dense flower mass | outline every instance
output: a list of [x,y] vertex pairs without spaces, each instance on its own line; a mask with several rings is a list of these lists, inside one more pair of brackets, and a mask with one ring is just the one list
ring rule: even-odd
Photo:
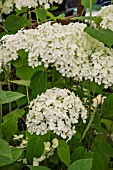
[[1,4],[0,3],[1,7],[0,5],[1,11],[2,13],[9,14],[13,9],[15,4],[15,7],[19,10],[21,10],[22,7],[34,8],[40,5],[44,5],[45,8],[49,8],[51,4],[55,3],[54,2],[59,4],[62,3],[63,0],[6,0],[2,5],[2,1],[0,2]]
[[38,66],[44,63],[45,67],[51,66],[55,66],[58,71],[64,76],[71,77],[78,81],[87,80],[94,81],[99,84],[104,83],[105,89],[113,84],[113,49],[104,46],[104,44],[93,38],[83,31],[86,25],[82,23],[71,23],[68,25],[61,26],[63,25],[57,23],[53,24],[50,22],[48,22],[38,26],[38,29],[20,30],[17,34],[13,35],[6,35],[2,38],[1,42],[0,51],[0,66],[12,60],[16,60],[18,57],[18,49],[24,49],[28,54],[28,59],[29,65],[33,68]]
[[80,115],[84,123],[86,122],[87,114],[87,112],[80,99],[80,98],[75,96],[74,93],[66,89],[53,88],[46,91],[46,92],[41,94],[41,96],[37,96],[37,98],[30,102],[29,111],[29,112],[27,115],[27,122],[26,120],[27,127],[29,132],[32,133],[36,132],[37,135],[41,134],[42,135],[46,134],[48,132],[46,131],[52,130],[53,132],[54,133],[58,135],[62,135],[60,136],[65,139],[67,138],[68,140],[72,138],[72,137],[76,132],[75,128],[75,124],[78,123],[78,119]]
[[107,29],[107,28],[112,30],[113,32],[113,5],[110,5],[102,7],[102,9],[97,13],[97,17],[98,16],[102,18],[102,21],[100,25],[102,26],[100,27]]

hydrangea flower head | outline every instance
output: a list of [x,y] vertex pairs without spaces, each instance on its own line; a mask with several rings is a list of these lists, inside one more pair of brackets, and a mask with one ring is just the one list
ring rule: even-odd
[[107,29],[107,28],[112,30],[113,32],[113,5],[107,5],[109,6],[105,6],[101,8],[101,10],[97,13],[97,17],[98,16],[102,18],[102,22],[100,24],[101,27]]
[[104,46],[104,44],[95,39],[84,32],[85,24],[81,23],[71,23],[68,25],[62,25],[57,23],[53,24],[50,21],[41,25],[39,25],[37,29],[21,30],[15,35],[6,35],[2,38],[1,42],[0,51],[0,66],[12,60],[16,60],[18,57],[18,50],[23,49],[28,53],[28,62],[30,67],[34,68],[44,63],[45,67],[51,66],[55,66],[58,71],[62,74],[62,76],[72,77],[74,80],[79,81],[87,80],[94,81],[99,84],[103,83],[105,88],[109,86],[113,85],[113,49]]
[[[81,116],[82,119],[85,124],[87,117],[87,112],[80,99],[78,98],[80,97],[76,97],[74,93],[69,91],[70,90],[66,89],[52,88],[43,93],[35,99],[32,101],[30,103],[29,109],[30,109],[28,114],[27,115],[27,120],[26,122],[28,130],[30,133],[34,133],[35,132],[38,136],[39,134],[43,135],[47,133],[47,131],[51,130],[54,133],[61,136],[62,138],[66,139],[71,139],[72,137],[76,132],[75,128],[75,124],[78,123],[79,116]],[[55,142],[54,140],[53,143]]]

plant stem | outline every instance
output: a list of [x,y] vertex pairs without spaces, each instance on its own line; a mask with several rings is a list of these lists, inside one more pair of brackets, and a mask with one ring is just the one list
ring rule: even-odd
[[26,91],[27,95],[28,107],[29,105],[29,97],[28,86],[26,86]]
[[[0,126],[2,122],[2,104],[0,104]],[[2,89],[2,82],[0,80],[0,89]]]
[[90,0],[90,27],[92,27],[92,0]]
[[80,141],[81,142],[84,138],[92,123],[94,119],[96,111],[97,111],[98,105],[97,105],[94,110],[93,114],[92,114],[89,122],[84,132]]

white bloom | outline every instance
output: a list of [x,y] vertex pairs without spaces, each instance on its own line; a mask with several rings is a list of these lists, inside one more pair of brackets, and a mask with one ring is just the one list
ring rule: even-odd
[[93,103],[92,105],[95,107],[100,104],[102,103],[103,105],[104,100],[106,97],[107,96],[102,96],[102,94],[99,94],[96,98],[92,99]]
[[23,164],[27,164],[27,159],[25,157],[23,160]]
[[[32,133],[36,132],[37,135],[42,134],[42,135],[47,133],[48,130],[51,130],[58,135],[61,135],[62,138],[66,138],[71,139],[74,134],[76,133],[75,128],[73,128],[78,121],[79,115],[81,115],[81,117],[83,120],[84,123],[87,117],[87,112],[82,103],[80,99],[74,95],[74,93],[66,89],[53,88],[46,91],[46,92],[41,94],[41,96],[37,96],[37,98],[32,101],[31,102],[29,108],[29,113],[27,114],[27,118],[26,122],[27,126],[29,132]],[[47,125],[44,128],[42,125],[43,123]],[[57,144],[53,143],[53,145],[55,148]],[[54,125],[55,126],[51,126],[51,121]],[[53,140],[54,143],[56,140],[55,138],[55,141]],[[83,115],[84,112],[84,117]]]
[[15,7],[19,10],[23,9],[22,8],[22,7],[35,8],[39,6],[40,5],[44,5],[45,8],[49,8],[50,6],[51,5],[55,2],[59,4],[60,4],[64,1],[62,0],[7,0],[2,4],[0,4],[2,6],[0,6],[2,14],[3,13],[8,14],[13,11],[14,6],[15,4]]
[[58,146],[58,139],[54,138],[52,141],[53,145],[52,143],[52,148],[57,148]]
[[16,140],[22,139],[24,135],[22,134],[18,135],[14,135],[13,139]]
[[39,163],[38,158],[34,157],[33,160],[33,166],[39,166]]
[[46,151],[50,151],[51,147],[50,149],[50,142],[44,142],[45,148]]
[[97,17],[98,16],[102,18],[102,21],[100,25],[102,26],[100,27],[107,29],[107,28],[112,30],[113,32],[113,5],[107,5],[109,6],[105,6],[101,8],[101,10],[97,13]]
[[[94,81],[99,84],[103,83],[105,88],[109,86],[113,85],[113,49],[104,46],[104,44],[93,38],[83,31],[86,25],[82,23],[71,23],[67,25],[61,26],[63,25],[56,23],[51,25],[51,21],[38,26],[38,29],[34,29],[24,30],[18,31],[18,33],[14,35],[6,35],[2,38],[1,42],[0,51],[0,64],[1,68],[3,63],[4,64],[12,60],[15,60],[19,57],[17,52],[19,49],[23,49],[28,52],[28,61],[29,65],[33,68],[38,66],[44,63],[45,67],[51,66],[55,66],[58,71],[64,76],[71,77],[78,81],[87,80]],[[2,67],[1,70],[2,72]],[[40,129],[39,132],[40,134]]]

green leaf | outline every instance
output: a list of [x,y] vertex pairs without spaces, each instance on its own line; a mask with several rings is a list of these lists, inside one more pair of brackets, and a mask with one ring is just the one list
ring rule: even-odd
[[[89,8],[90,6],[90,0],[82,0],[82,4],[85,8]],[[92,0],[92,4],[96,4],[97,2],[97,0]]]
[[97,149],[98,147],[98,151],[99,150],[104,154],[113,158],[113,147],[109,144],[105,142],[101,143],[103,144],[98,145]]
[[4,92],[1,88],[0,90],[0,99],[2,100],[6,100],[6,95],[5,90]]
[[68,144],[63,140],[60,140],[59,143],[57,150],[58,151],[58,155],[61,161],[67,165],[68,166],[69,166],[71,161],[70,158],[70,152]]
[[30,86],[30,80],[16,80],[12,81],[9,81],[12,83],[25,86]]
[[97,29],[89,27],[87,27],[83,30],[86,32],[91,36],[99,41],[103,43],[109,47],[112,47],[113,43],[113,37],[112,39],[113,35],[113,31],[112,31],[109,29],[104,29],[100,28],[102,29]]
[[56,21],[56,19],[53,14],[48,11],[47,12],[47,16],[51,18],[49,19]]
[[30,84],[32,92],[34,99],[38,94],[42,94],[40,93],[45,92],[46,88],[47,79],[47,75],[46,71],[38,71],[36,72],[35,72],[31,78],[31,83]]
[[27,166],[31,169],[29,170],[52,170],[48,168],[47,167],[41,166],[36,167],[36,166],[29,165]]
[[4,116],[2,125],[1,126],[3,135],[7,138],[10,138],[11,137],[16,133],[18,126],[17,127],[18,122],[18,118],[22,117],[23,116],[25,112],[23,108],[22,110],[17,109],[9,113],[5,116]]
[[[17,92],[7,91],[2,91],[5,95],[4,96],[5,98],[4,99],[0,99],[0,104],[4,104],[12,102],[25,96],[25,95],[22,94]],[[6,98],[5,96],[6,94]]]
[[19,30],[24,26],[25,22],[22,18],[23,17],[17,16],[14,14],[10,14],[12,15],[9,15],[6,19],[3,24],[6,30],[7,30],[12,33],[15,33]]
[[39,18],[43,23],[45,21],[47,17],[47,13],[45,9],[43,8],[44,9],[40,8],[37,8],[36,11],[37,18]]
[[8,159],[12,159],[11,150],[11,149],[6,141],[2,139],[0,139],[0,157],[4,156],[5,157],[10,158]]
[[75,160],[83,159],[86,153],[86,149],[84,147],[80,146],[76,147],[78,148],[75,148],[72,154],[71,160],[72,160],[73,163]]
[[98,110],[95,114],[94,120],[94,124],[96,129],[99,134],[103,131],[102,130],[100,118],[100,116]]
[[92,159],[91,158],[89,159],[83,159],[76,161],[69,166],[68,170],[91,170],[92,166]]
[[4,156],[0,156],[0,166],[4,166],[12,163],[16,161],[21,155],[23,151],[22,149],[12,147],[11,150],[12,159],[8,159],[10,158]]
[[59,15],[55,18],[58,19],[64,19],[65,15],[64,13],[63,13]]
[[59,8],[57,7],[59,6],[54,6],[54,5],[50,7],[49,10],[49,11],[53,11]]
[[36,137],[32,137],[31,140],[30,138],[27,145],[26,152],[27,159],[31,162],[33,161],[31,160],[35,157],[39,157],[43,154],[44,150],[44,144],[42,140],[39,136],[34,136]]
[[104,117],[108,118],[113,116],[113,94],[109,95],[104,101],[104,102],[102,106]]
[[44,67],[42,66],[37,67],[33,69],[32,67],[28,66],[28,64],[24,65],[22,65],[22,66],[16,69],[16,75],[22,80],[30,80],[34,73],[39,70],[44,70]]
[[104,161],[102,159],[101,155],[97,152],[89,152],[86,157],[87,158],[92,158],[92,169],[90,170],[104,170]]

